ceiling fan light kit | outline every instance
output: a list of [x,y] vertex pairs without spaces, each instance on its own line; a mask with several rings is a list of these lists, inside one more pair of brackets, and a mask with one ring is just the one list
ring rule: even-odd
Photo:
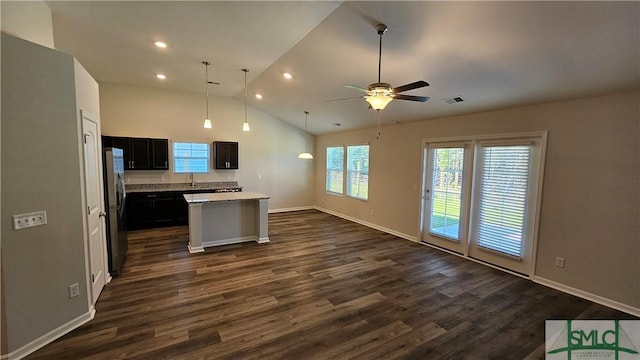
[[[370,105],[371,108],[378,111],[384,109],[393,99],[426,102],[430,97],[406,95],[399,94],[399,93],[423,87],[429,86],[428,82],[421,80],[395,88],[394,88],[388,83],[381,82],[381,67],[382,45],[382,40],[383,34],[387,31],[388,27],[384,24],[377,24],[376,29],[379,36],[379,50],[378,73],[378,82],[369,85],[366,89],[355,85],[346,85],[345,87],[351,88],[360,91],[364,92],[368,95],[362,96]],[[346,99],[337,99],[340,100],[348,100]]]

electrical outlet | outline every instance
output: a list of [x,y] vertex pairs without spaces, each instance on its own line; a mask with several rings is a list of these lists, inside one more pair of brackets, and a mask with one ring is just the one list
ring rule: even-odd
[[73,298],[79,295],[79,284],[77,283],[75,283],[69,286],[69,298]]
[[555,262],[555,266],[560,268],[564,268],[565,264],[565,258],[563,257],[556,257]]
[[13,224],[14,230],[18,230],[47,224],[46,211],[39,211],[37,212],[27,213],[25,214],[13,215]]

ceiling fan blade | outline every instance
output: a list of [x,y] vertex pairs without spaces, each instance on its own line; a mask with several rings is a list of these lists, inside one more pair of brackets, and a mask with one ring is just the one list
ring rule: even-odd
[[423,87],[430,86],[428,85],[430,84],[425,81],[421,80],[412,83],[397,87],[390,90],[394,93],[398,93],[407,91]]
[[343,87],[361,91],[367,93],[368,93],[368,90],[364,88],[360,87],[356,85],[346,85]]
[[397,94],[398,95],[393,95],[393,97],[394,99],[405,100],[423,102],[425,102],[430,99],[430,97],[416,96],[411,95],[407,95]]
[[352,97],[336,99],[327,100],[326,102],[333,102],[347,100],[357,99],[361,99],[364,97],[360,96],[355,96],[357,97]]

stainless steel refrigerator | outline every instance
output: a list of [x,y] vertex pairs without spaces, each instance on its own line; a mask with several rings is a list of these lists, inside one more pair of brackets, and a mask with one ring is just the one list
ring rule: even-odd
[[127,253],[128,245],[125,220],[125,199],[126,199],[124,175],[124,163],[123,150],[116,148],[105,148],[103,162],[104,166],[105,204],[107,209],[106,213],[106,228],[109,269],[111,275],[116,276],[120,274],[121,268],[126,257]]

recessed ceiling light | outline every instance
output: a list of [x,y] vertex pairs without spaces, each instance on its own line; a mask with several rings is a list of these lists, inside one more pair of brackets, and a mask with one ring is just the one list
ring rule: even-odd
[[255,97],[258,99],[262,99],[263,97],[261,94],[257,93],[256,92]]
[[166,75],[159,73],[155,75],[157,79],[164,80],[166,79]]
[[164,42],[160,41],[156,41],[154,42],[155,46],[156,46],[160,48],[166,48],[167,46],[168,45]]
[[284,78],[287,79],[292,79],[293,76],[291,76],[293,75],[287,72],[286,72],[284,73],[283,74]]

